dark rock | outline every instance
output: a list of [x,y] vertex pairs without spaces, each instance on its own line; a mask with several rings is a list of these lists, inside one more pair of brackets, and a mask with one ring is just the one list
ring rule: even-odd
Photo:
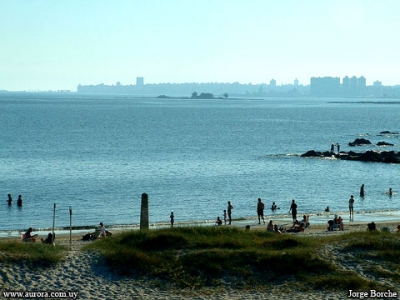
[[389,143],[382,141],[383,142],[379,142],[378,141],[377,146],[394,146],[394,144]]
[[357,138],[353,141],[355,142],[349,142],[349,146],[357,146],[368,145],[372,143],[368,140],[363,138]]
[[319,152],[314,150],[310,150],[300,156],[302,157],[331,157],[333,155],[332,152],[328,151],[323,152]]
[[[340,154],[334,155],[337,159],[358,161],[369,162],[393,163],[400,163],[400,152],[388,151],[377,152],[375,151],[367,151],[364,153],[359,153],[352,151],[347,152],[341,152]],[[300,156],[302,157],[332,157],[332,153],[328,151],[324,152],[320,152],[313,150],[310,150]]]

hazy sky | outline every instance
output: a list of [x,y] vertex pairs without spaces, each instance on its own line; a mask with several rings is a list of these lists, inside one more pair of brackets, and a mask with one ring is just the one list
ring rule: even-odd
[[276,79],[278,85],[291,83],[297,78],[301,84],[308,84],[312,76],[365,76],[369,86],[377,79],[385,85],[400,85],[400,0],[394,0],[240,0],[117,0],[113,1],[91,0],[59,0],[55,1],[3,0],[0,4],[0,90],[50,90],[69,89],[75,91],[78,84],[114,84],[119,81],[123,84],[135,84],[137,76],[144,77],[146,83],[220,82],[267,83],[272,79]]

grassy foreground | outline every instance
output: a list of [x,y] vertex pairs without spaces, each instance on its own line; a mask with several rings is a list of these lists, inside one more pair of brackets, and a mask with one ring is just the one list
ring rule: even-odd
[[376,275],[382,274],[400,285],[399,253],[400,243],[395,234],[376,232],[377,233],[362,232],[326,237],[299,236],[287,234],[280,235],[263,231],[245,231],[238,228],[225,226],[223,227],[190,227],[142,231],[134,231],[117,235],[88,245],[86,250],[100,250],[111,269],[128,276],[143,276],[183,287],[197,288],[202,287],[217,287],[226,284],[242,289],[265,288],[271,285],[290,284],[301,290],[319,289],[324,290],[366,290],[371,289],[382,290],[390,287],[382,283],[377,283],[360,276],[356,272],[340,268],[333,261],[321,256],[321,249],[328,245],[340,245],[340,256],[352,252],[360,262],[369,259],[378,259],[389,267],[381,270],[370,270]]
[[42,244],[41,242],[32,243],[28,242],[22,242],[20,240],[16,241],[5,241],[0,243],[0,263],[11,263],[28,264],[34,267],[50,267],[61,261],[63,259],[66,248],[62,246],[55,246]]

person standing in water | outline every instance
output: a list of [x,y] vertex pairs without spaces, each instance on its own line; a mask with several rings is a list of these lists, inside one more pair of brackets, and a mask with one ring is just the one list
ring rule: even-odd
[[354,204],[354,197],[352,194],[349,200],[349,205],[350,219],[352,219],[352,215],[354,218],[354,210],[353,212]]
[[12,195],[10,194],[8,194],[8,201],[7,199],[8,205],[12,205],[12,200],[13,202]]
[[228,201],[227,212],[228,213],[229,225],[231,225],[232,218],[232,214],[233,204],[232,206],[230,201]]
[[293,221],[296,221],[297,219],[297,204],[296,204],[294,199],[293,198],[289,211],[290,212],[292,213],[292,217]]
[[18,206],[22,206],[23,204],[22,196],[20,194],[18,197],[17,204]]
[[360,197],[364,197],[365,196],[364,185],[363,183],[360,188]]

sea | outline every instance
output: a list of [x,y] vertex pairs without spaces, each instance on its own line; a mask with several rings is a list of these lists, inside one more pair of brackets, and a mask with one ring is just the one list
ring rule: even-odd
[[[257,198],[261,198],[265,204],[266,219],[290,218],[288,212],[293,198],[297,202],[299,215],[310,214],[310,221],[326,222],[325,209],[328,205],[332,214],[342,214],[344,219],[348,219],[348,200],[351,194],[355,196],[355,220],[400,220],[399,164],[376,163],[338,160],[334,158],[304,158],[300,156],[309,150],[329,151],[332,143],[339,144],[341,151],[400,151],[400,99],[308,98],[214,99],[210,100],[146,97],[123,95],[89,95],[74,93],[54,93],[0,92],[0,196],[3,200],[0,206],[0,233],[13,234],[31,227],[37,230],[76,228],[92,228],[100,222],[111,228],[136,227],[140,222],[142,193],[148,194],[150,226],[168,226],[170,213],[174,212],[176,225],[191,224],[213,224],[218,216],[222,216],[229,200],[234,207],[232,214],[234,222],[257,224],[256,215]],[[354,147],[349,146],[357,137],[371,140],[371,145]],[[275,213],[269,209],[273,201],[280,207]],[[361,184],[365,185],[365,197],[358,196]],[[376,145],[380,140],[395,145],[382,147]],[[6,203],[8,193],[14,198],[11,206]],[[23,206],[17,207],[18,194],[22,196]],[[386,192],[393,188],[394,194],[391,198]]]

